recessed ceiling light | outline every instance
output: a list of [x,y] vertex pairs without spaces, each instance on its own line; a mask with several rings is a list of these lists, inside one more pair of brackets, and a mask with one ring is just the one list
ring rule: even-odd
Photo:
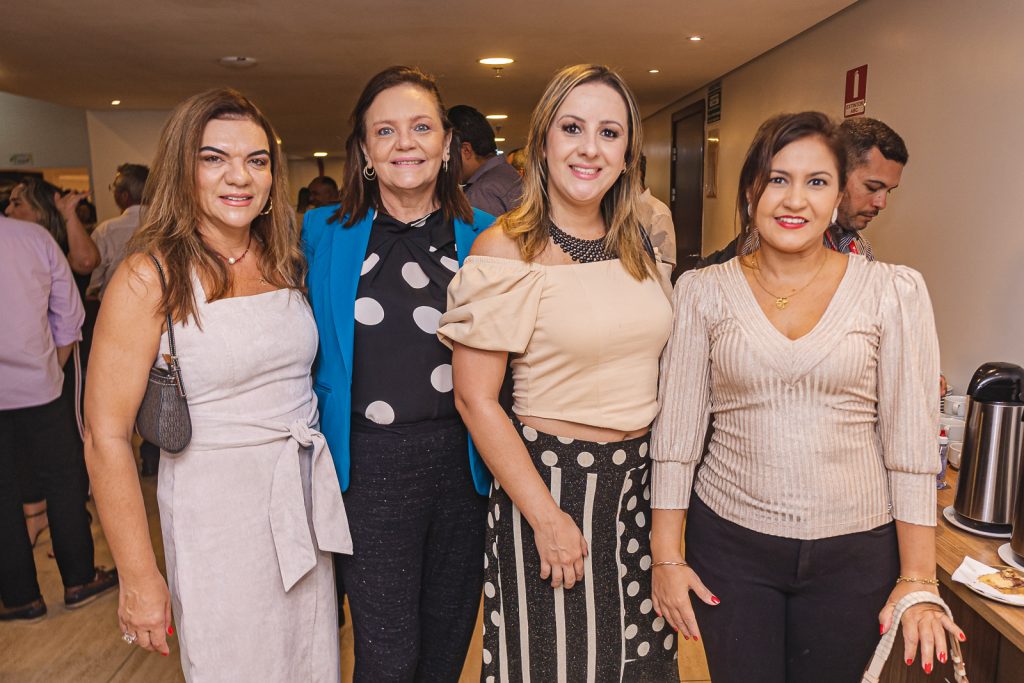
[[227,68],[249,68],[257,65],[258,61],[256,58],[243,56],[226,56],[219,59],[219,64]]
[[329,153],[325,152],[314,152],[313,156],[318,158],[327,157]]
[[702,36],[698,35],[692,35],[687,39],[694,42],[698,42],[702,40]]
[[494,138],[495,142],[502,142],[506,141],[506,138],[502,137],[496,137]]
[[113,100],[109,103],[113,106],[117,106],[121,104],[121,100],[115,99],[116,100]]
[[503,120],[508,118],[508,115],[504,114],[490,114],[485,117],[490,120]]
[[505,57],[490,57],[478,60],[480,64],[495,66],[501,66],[510,64],[514,62],[514,59]]
[[658,69],[651,69],[647,72],[649,73],[654,74],[660,73],[660,70]]

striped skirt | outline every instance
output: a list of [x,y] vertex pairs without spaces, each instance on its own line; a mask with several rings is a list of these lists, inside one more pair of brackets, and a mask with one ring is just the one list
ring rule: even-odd
[[535,465],[561,509],[572,517],[586,538],[589,547],[584,580],[571,589],[556,588],[539,578],[540,565],[532,529],[496,481],[490,494],[485,559],[483,661],[481,679],[484,683],[525,682],[653,682],[678,681],[676,634],[664,619],[654,614],[651,598],[649,436],[613,443],[594,443],[540,433],[515,421]]

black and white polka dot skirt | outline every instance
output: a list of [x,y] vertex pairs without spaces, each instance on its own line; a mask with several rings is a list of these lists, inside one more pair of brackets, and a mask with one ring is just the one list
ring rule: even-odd
[[651,595],[649,436],[613,443],[596,443],[543,434],[515,421],[533,461],[560,508],[574,519],[586,538],[590,551],[585,561],[585,578],[571,589],[552,589],[549,581],[539,579],[540,565],[531,527],[496,481],[490,494],[485,559],[483,665],[481,679],[484,683],[521,682],[653,682],[678,681],[676,632],[653,610]]

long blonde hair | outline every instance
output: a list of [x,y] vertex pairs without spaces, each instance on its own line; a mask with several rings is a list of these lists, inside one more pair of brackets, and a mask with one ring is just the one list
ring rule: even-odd
[[288,194],[286,165],[274,129],[263,113],[245,96],[233,89],[219,88],[198,94],[182,102],[175,110],[162,132],[156,159],[146,185],[142,225],[129,244],[129,251],[152,254],[161,257],[168,283],[160,302],[161,312],[169,312],[175,321],[187,322],[190,317],[199,323],[192,281],[193,271],[211,288],[207,295],[210,302],[227,297],[231,285],[228,271],[221,259],[202,240],[199,230],[203,214],[197,194],[197,169],[203,133],[208,122],[215,119],[249,120],[261,127],[268,137],[272,178],[268,206],[271,210],[256,217],[251,226],[252,235],[262,247],[259,265],[262,276],[273,286],[303,289],[305,262],[299,246],[299,232]]
[[548,170],[545,155],[545,139],[559,108],[572,90],[585,83],[600,83],[609,86],[623,98],[628,112],[628,144],[625,157],[625,171],[601,199],[601,213],[607,229],[605,240],[606,249],[617,256],[628,273],[638,280],[656,276],[655,264],[645,247],[641,234],[643,227],[638,216],[642,186],[639,163],[642,150],[642,128],[640,112],[634,96],[621,77],[614,71],[604,65],[584,64],[562,68],[550,82],[532,114],[526,148],[526,165],[521,206],[501,218],[500,222],[506,234],[517,242],[523,259],[529,261],[534,259],[549,245],[550,203],[547,192]]

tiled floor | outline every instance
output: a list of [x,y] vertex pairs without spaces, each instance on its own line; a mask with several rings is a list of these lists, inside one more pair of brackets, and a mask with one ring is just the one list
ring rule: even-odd
[[[176,650],[172,641],[171,655],[166,658],[130,647],[121,641],[116,618],[117,594],[107,595],[90,605],[74,612],[64,610],[62,603],[63,592],[55,561],[47,556],[50,546],[48,531],[43,533],[36,548],[35,557],[40,583],[49,611],[47,618],[36,624],[0,624],[0,683],[78,683],[142,681],[146,683],[169,683],[183,680]],[[698,644],[684,642],[680,654],[682,682],[709,681],[702,649]],[[142,481],[151,532],[161,566],[163,558],[155,496],[157,483],[154,478]],[[479,628],[469,651],[460,683],[479,681],[481,644]],[[351,626],[347,626],[341,630],[341,648],[343,681],[351,681],[353,663]],[[112,563],[109,550],[98,523],[94,522],[93,530],[96,541],[96,562],[109,567]]]

